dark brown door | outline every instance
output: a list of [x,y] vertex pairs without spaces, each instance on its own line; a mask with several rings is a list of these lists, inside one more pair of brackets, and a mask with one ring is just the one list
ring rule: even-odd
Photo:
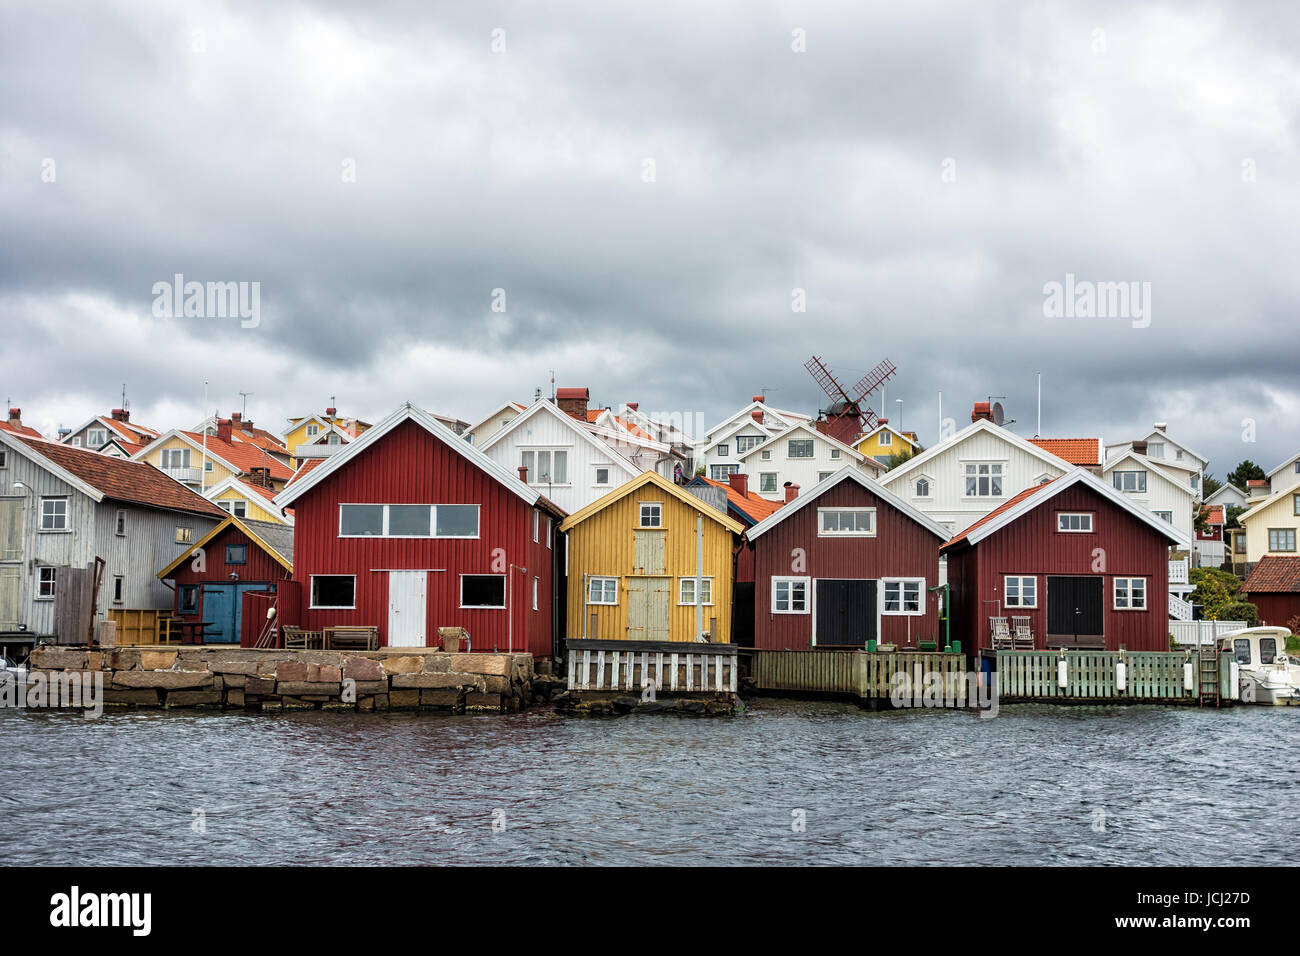
[[877,612],[876,608],[877,582],[872,580],[817,579],[816,583],[816,646],[864,646],[867,640],[877,637]]
[[1047,631],[1049,640],[1056,639],[1089,646],[1104,646],[1103,603],[1104,599],[1103,578],[1091,576],[1049,576],[1047,580]]

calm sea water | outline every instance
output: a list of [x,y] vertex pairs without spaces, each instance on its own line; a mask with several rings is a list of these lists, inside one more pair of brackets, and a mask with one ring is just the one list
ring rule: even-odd
[[952,712],[867,713],[847,704],[761,700],[737,718],[704,720],[653,715],[608,720],[566,719],[542,712],[499,718],[315,713],[296,715],[129,713],[88,720],[72,714],[0,712],[0,863],[9,864],[583,864],[976,864],[1259,864],[1277,862],[1276,826],[1300,819],[1300,764],[1294,757],[1300,710],[1241,707],[1220,712],[1177,708],[1008,706],[993,720]]

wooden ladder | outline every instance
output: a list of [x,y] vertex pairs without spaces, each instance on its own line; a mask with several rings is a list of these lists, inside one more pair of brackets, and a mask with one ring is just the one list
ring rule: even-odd
[[1197,680],[1200,706],[1221,707],[1220,680],[1220,659],[1217,647],[1212,645],[1208,648],[1198,645],[1197,658]]

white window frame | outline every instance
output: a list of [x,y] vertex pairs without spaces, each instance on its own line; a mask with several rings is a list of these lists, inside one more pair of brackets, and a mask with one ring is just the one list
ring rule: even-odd
[[768,461],[772,460],[771,449],[765,449],[760,452],[760,460]]
[[[735,437],[736,451],[736,456],[739,457],[753,449],[767,439],[763,436],[757,436],[741,435]],[[742,448],[742,442],[745,444]]]
[[[779,492],[778,478],[778,474],[773,472],[759,472],[759,492],[762,493],[774,494]],[[771,478],[770,487],[767,487],[767,483],[763,480],[770,477]]]
[[[983,460],[981,461],[962,461],[963,498],[1005,498],[1005,462],[1001,461]],[[988,492],[980,494],[980,482],[987,479]],[[971,493],[969,483],[972,479],[975,483],[975,492]],[[997,490],[993,491],[995,479],[997,483]]]
[[[356,609],[356,574],[333,574],[324,573],[309,575],[309,609],[352,610]],[[352,582],[353,593],[351,605],[321,605],[315,604],[315,590],[314,583],[316,579],[325,577],[336,578],[350,578]]]
[[[593,576],[587,579],[586,604],[592,606],[616,606],[618,602],[618,594],[619,578],[612,576]],[[605,584],[613,583],[613,595],[612,600],[592,600],[592,585],[596,582],[601,582],[601,596],[605,597],[606,589]]]
[[106,430],[102,428],[95,428],[87,430],[87,441],[89,446],[98,449],[107,443],[108,439]]
[[533,514],[534,518],[533,525],[533,543],[540,543],[540,528],[541,516],[540,511],[534,510]]
[[[924,616],[926,612],[926,578],[882,578],[879,584],[879,612],[881,616]],[[900,609],[891,611],[887,609],[887,597],[890,586],[897,586],[899,590],[899,601]],[[907,589],[909,585],[915,586],[917,610],[906,610],[907,596]]]
[[841,458],[841,449],[834,447],[830,448],[830,459],[837,460]]
[[[426,504],[418,502],[405,503],[401,502],[384,503],[370,502],[340,502],[337,523],[337,537],[341,539],[352,539],[369,540],[382,539],[443,540],[476,540],[481,537],[482,529],[481,505],[474,503],[445,502],[440,504]],[[430,511],[430,531],[428,535],[390,534],[390,513],[389,508],[394,506],[401,507],[427,507]],[[470,507],[476,510],[476,532],[471,535],[437,535],[437,511],[438,507]],[[377,507],[382,509],[381,530],[379,534],[345,534],[342,527],[343,511],[345,507]]]
[[[694,594],[695,576],[684,576],[679,579],[679,606],[695,606]],[[704,603],[705,607],[714,606],[713,581],[713,576],[702,576],[701,580],[704,585],[704,591],[707,599]],[[685,592],[688,581],[692,592],[689,601]]]
[[[804,615],[811,614],[812,593],[811,580],[810,576],[772,576],[770,587],[770,614],[787,614]],[[778,594],[778,588],[782,583],[789,587],[787,599],[788,608],[783,610],[777,608]],[[803,584],[803,609],[797,609],[793,607],[794,602],[793,587],[798,584]]]
[[537,575],[532,578],[532,611],[539,611],[539,593],[540,579]]
[[710,471],[710,478],[715,481],[726,482],[730,474],[738,473],[740,468],[739,464],[717,463],[709,465]]
[[[1148,611],[1148,593],[1146,577],[1115,577],[1113,588],[1113,611]],[[1135,605],[1132,585],[1134,581],[1142,581],[1141,598],[1142,603],[1139,607]],[[1123,593],[1124,605],[1120,605],[1121,593]]]
[[[1113,471],[1111,483],[1113,488],[1127,494],[1146,494],[1148,482],[1147,470],[1135,469],[1125,469]],[[1135,476],[1134,488],[1124,488],[1126,476]],[[1116,484],[1116,479],[1119,479],[1119,485]]]
[[305,425],[305,435],[309,438],[314,438],[320,433],[320,425],[313,423]]
[[[540,445],[520,446],[520,465],[527,468],[527,476],[526,484],[537,487],[571,487],[571,478],[569,471],[570,446]],[[565,466],[564,481],[549,480],[539,480],[538,455],[542,453],[548,454],[548,470],[552,476],[555,472],[556,455],[564,455]]]
[[[926,476],[919,476],[914,483],[914,496],[915,498],[928,500],[932,498],[932,482],[930,478]],[[923,482],[925,486],[925,490],[922,494],[921,486]]]
[[[638,501],[638,516],[639,522],[637,527],[644,529],[663,529],[663,502],[659,501]],[[654,508],[658,510],[653,514],[658,520],[654,523],[646,523],[647,519],[646,508]]]
[[[612,484],[611,479],[613,469],[611,464],[598,464],[593,466],[593,487],[608,487]],[[606,472],[604,481],[600,481],[600,473],[602,470]]]
[[[40,512],[38,524],[39,533],[67,533],[71,531],[70,514],[70,496],[47,496],[40,499]],[[46,504],[62,503],[62,511],[46,511]],[[53,519],[62,519],[57,523],[47,527],[46,517]]]
[[[877,516],[875,507],[859,507],[818,507],[817,512],[817,537],[877,537]],[[856,514],[863,513],[871,515],[870,531],[831,531],[825,530],[823,514],[832,513],[849,513]]]
[[1157,517],[1172,525],[1173,522],[1173,512],[1170,510],[1157,510],[1152,513]]
[[887,430],[882,430],[878,436],[878,447],[892,447],[892,434]]
[[[1086,534],[1093,534],[1094,513],[1090,512],[1057,512],[1057,533]],[[1074,528],[1063,526],[1070,523],[1070,519],[1079,518],[1079,528]],[[1083,527],[1086,522],[1087,527]]]
[[113,581],[111,603],[118,604],[125,604],[125,584],[124,575],[113,575]]
[[188,526],[175,526],[175,535],[174,539],[176,544],[188,544],[193,543],[194,539],[193,534],[193,528]]
[[[57,566],[43,565],[37,568],[36,594],[33,600],[42,601],[51,601],[55,599],[57,580]],[[45,587],[47,579],[49,587],[48,595],[42,593]]]
[[[1037,575],[1004,575],[1003,603],[1006,608],[1025,609],[1036,609],[1038,605],[1037,598],[1038,594]],[[1025,582],[1032,582],[1033,603],[1024,603]],[[1017,582],[1013,590],[1011,582]],[[1015,601],[1011,600],[1014,589]]]
[[[814,438],[802,438],[800,439],[787,439],[787,459],[792,460],[810,460],[815,458],[816,454],[816,443]],[[801,449],[804,444],[809,445],[810,453],[807,455],[796,455],[792,453],[797,443]]]
[[[507,588],[506,575],[489,573],[485,574],[461,573],[458,578],[458,608],[463,609],[486,610],[506,610],[509,599]],[[464,605],[464,582],[467,577],[485,578],[490,577],[500,578],[502,585],[502,605]]]

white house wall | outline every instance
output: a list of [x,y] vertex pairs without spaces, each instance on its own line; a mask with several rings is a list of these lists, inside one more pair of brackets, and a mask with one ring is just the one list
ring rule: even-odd
[[[863,466],[853,455],[838,448],[813,430],[796,429],[779,434],[768,447],[771,452],[771,460],[761,460],[762,451],[756,447],[741,459],[742,471],[749,476],[748,489],[771,501],[785,501],[785,482],[799,484],[802,493],[810,489],[820,481],[822,474],[832,474],[851,463],[870,475],[874,473]],[[811,458],[788,458],[788,441],[792,440],[813,439],[815,455]],[[764,490],[762,476],[766,474],[775,474],[775,490]],[[838,450],[841,457],[832,457],[832,452]]]
[[1144,464],[1130,459],[1121,459],[1107,465],[1103,472],[1103,479],[1113,487],[1113,473],[1118,470],[1123,471],[1143,470],[1148,472],[1146,493],[1121,492],[1127,499],[1151,512],[1172,511],[1173,527],[1190,540],[1194,538],[1192,510],[1193,494],[1191,489],[1163,479]]

